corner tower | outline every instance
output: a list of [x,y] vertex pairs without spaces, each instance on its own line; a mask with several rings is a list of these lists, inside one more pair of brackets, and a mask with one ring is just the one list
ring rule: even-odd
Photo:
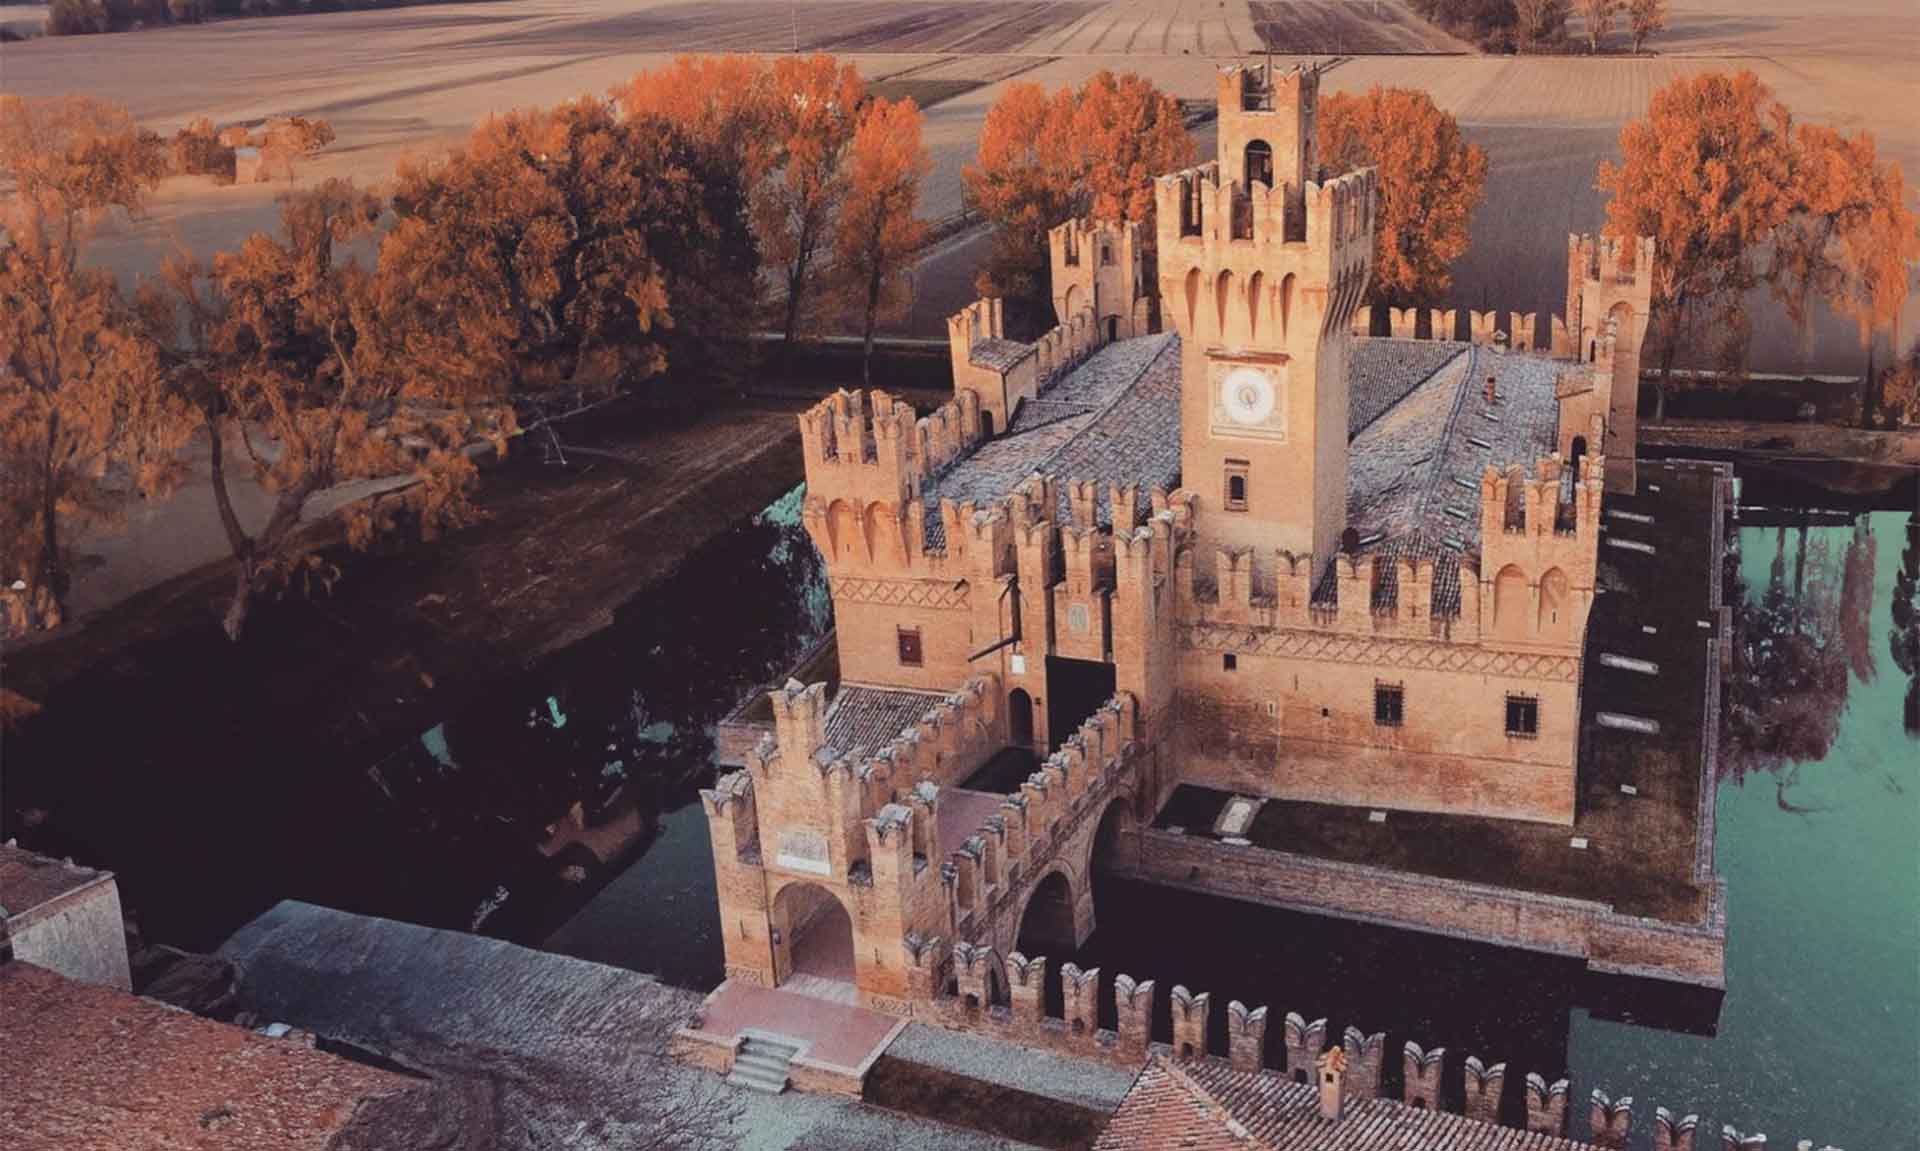
[[1590,365],[1602,365],[1610,344],[1612,369],[1604,441],[1606,490],[1630,493],[1635,489],[1638,391],[1642,351],[1649,320],[1655,275],[1656,243],[1651,237],[1614,238],[1573,234],[1569,236],[1568,283],[1565,324],[1569,338],[1578,340],[1576,347],[1554,350]]
[[1156,180],[1157,242],[1162,317],[1182,336],[1182,479],[1199,507],[1196,530],[1202,548],[1252,549],[1265,560],[1277,549],[1314,556],[1316,571],[1332,557],[1345,524],[1347,492],[1348,354],[1351,324],[1370,277],[1375,204],[1375,175],[1370,168],[1321,183],[1307,179],[1315,142],[1316,71],[1298,68],[1279,73],[1263,64],[1229,67],[1221,72],[1217,161]]

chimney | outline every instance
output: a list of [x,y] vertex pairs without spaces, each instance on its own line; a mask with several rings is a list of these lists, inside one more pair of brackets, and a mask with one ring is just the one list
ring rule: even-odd
[[1329,1120],[1339,1120],[1342,1112],[1346,1057],[1343,1047],[1335,1046],[1327,1050],[1318,1060],[1319,1107],[1321,1118]]

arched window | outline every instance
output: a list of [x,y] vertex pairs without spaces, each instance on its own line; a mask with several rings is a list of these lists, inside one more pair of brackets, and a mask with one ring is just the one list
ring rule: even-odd
[[1273,184],[1273,155],[1271,146],[1262,140],[1256,139],[1248,143],[1245,149],[1244,160],[1245,179],[1249,187],[1256,182],[1266,184],[1270,189]]

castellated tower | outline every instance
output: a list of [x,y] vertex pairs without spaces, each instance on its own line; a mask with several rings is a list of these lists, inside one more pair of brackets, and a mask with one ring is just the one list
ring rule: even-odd
[[1162,317],[1182,336],[1182,479],[1207,514],[1197,517],[1204,555],[1217,548],[1312,554],[1316,572],[1332,558],[1344,526],[1347,496],[1348,352],[1351,324],[1370,278],[1376,192],[1375,176],[1370,168],[1321,183],[1307,179],[1315,143],[1316,72],[1308,68],[1278,72],[1264,63],[1221,72],[1217,161],[1156,181],[1157,249]]
[[1147,238],[1140,223],[1084,219],[1067,221],[1049,231],[1050,284],[1058,325],[1069,326],[1081,312],[1091,312],[1101,340],[1108,341],[1152,334],[1150,284],[1146,284]]
[[1556,347],[1554,353],[1592,365],[1601,362],[1610,337],[1613,367],[1604,445],[1607,490],[1632,493],[1636,468],[1637,402],[1641,356],[1650,313],[1656,257],[1656,242],[1648,236],[1628,240],[1570,234],[1565,328],[1565,345]]

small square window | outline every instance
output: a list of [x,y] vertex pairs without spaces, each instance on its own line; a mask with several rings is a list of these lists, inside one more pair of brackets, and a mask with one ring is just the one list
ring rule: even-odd
[[1244,460],[1226,460],[1225,465],[1224,506],[1227,511],[1246,511],[1248,507],[1249,464]]
[[918,667],[923,665],[922,635],[919,628],[902,628],[897,629],[898,655],[899,663],[904,666]]
[[1386,727],[1402,727],[1404,711],[1404,690],[1402,685],[1377,683],[1374,692],[1374,717],[1376,725]]
[[1233,653],[1225,653],[1223,656],[1223,670],[1230,672],[1237,670],[1237,654]]
[[1536,697],[1521,695],[1507,695],[1506,700],[1506,716],[1505,729],[1508,736],[1518,738],[1536,738],[1538,733],[1539,703]]

